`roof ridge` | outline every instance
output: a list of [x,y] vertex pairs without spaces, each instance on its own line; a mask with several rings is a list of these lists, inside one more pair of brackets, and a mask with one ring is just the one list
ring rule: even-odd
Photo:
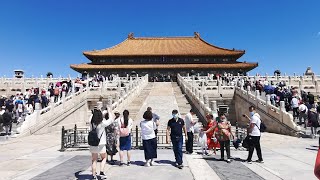
[[234,47],[233,49],[223,48],[209,43],[204,40],[200,37],[199,36],[199,40],[200,40],[210,46],[212,46],[218,49],[225,50],[233,52],[245,52],[245,50],[236,50]]
[[85,55],[91,52],[97,52],[106,50],[113,49],[119,46],[128,40],[129,40],[127,37],[126,39],[119,43],[113,46],[106,48],[98,50],[86,51],[83,52],[84,56]]
[[154,36],[156,37],[135,37],[132,39],[129,40],[133,40],[148,39],[153,39],[151,40],[158,39],[197,39],[193,36],[170,36],[158,37]]

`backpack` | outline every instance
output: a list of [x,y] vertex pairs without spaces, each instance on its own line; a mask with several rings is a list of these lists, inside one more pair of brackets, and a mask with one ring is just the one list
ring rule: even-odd
[[260,130],[259,128],[260,132],[265,132],[267,128],[265,124],[261,121],[260,126]]
[[10,124],[12,121],[12,114],[9,112],[10,113],[6,112],[2,115],[3,119],[3,124],[6,125]]
[[121,126],[119,130],[120,132],[120,137],[125,137],[129,136],[130,133],[128,128],[126,127],[124,127],[124,125],[121,121],[120,119]]
[[54,91],[54,95],[58,96],[60,93],[59,92],[59,88],[55,88]]
[[260,125],[260,129],[257,125],[258,124],[255,124],[259,130],[261,132],[265,132],[267,128],[265,124],[260,120],[261,121]]
[[103,132],[101,135],[99,139],[98,134],[96,128],[97,130],[97,126],[95,129],[92,123],[92,130],[89,132],[88,137],[88,144],[91,146],[98,146],[100,142],[101,136],[102,138]]

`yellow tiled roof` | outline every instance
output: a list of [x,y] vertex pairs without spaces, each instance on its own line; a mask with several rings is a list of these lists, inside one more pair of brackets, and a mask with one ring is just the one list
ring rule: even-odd
[[122,42],[112,47],[100,50],[88,51],[82,53],[90,59],[90,57],[117,56],[169,56],[167,55],[178,56],[224,56],[228,55],[240,57],[246,52],[244,51],[227,49],[218,47],[210,44],[200,38],[199,34],[196,32],[194,37],[133,37],[133,34],[129,34],[128,38]]

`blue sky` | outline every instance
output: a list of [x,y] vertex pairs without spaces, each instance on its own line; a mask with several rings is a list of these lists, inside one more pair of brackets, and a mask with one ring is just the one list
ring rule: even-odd
[[320,58],[320,0],[301,1],[297,0],[271,0],[267,1],[257,0],[203,0],[195,1],[185,0],[181,1],[165,0],[158,1],[142,0],[129,1],[75,0],[54,1],[44,0],[12,0],[0,2],[0,76],[12,76],[14,69],[22,69],[26,71],[28,77],[44,75],[49,71],[53,72],[54,76],[66,76],[70,74],[75,77],[78,73],[69,68],[69,64],[86,63],[90,61],[82,55],[83,51],[109,47],[119,43],[124,40],[129,32],[134,32],[135,36],[193,36],[193,32],[198,31],[202,38],[212,44],[226,48],[244,49],[247,53],[238,61],[259,62],[259,67],[249,73],[251,74],[258,73],[262,74],[267,73],[272,74],[275,69],[279,69],[283,72],[302,74],[308,66],[312,66],[315,73],[320,74],[319,62]]

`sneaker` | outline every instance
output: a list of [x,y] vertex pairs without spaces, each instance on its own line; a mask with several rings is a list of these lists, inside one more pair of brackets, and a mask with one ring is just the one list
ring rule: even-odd
[[181,169],[183,168],[183,165],[181,164],[177,166],[180,170]]
[[219,162],[220,161],[224,161],[224,158],[220,158]]
[[122,162],[120,162],[119,166],[123,166],[125,164]]
[[245,161],[249,164],[252,164],[252,161]]
[[258,160],[255,162],[263,164],[265,162],[262,160]]
[[127,166],[130,166],[131,164],[130,160],[127,164]]
[[112,160],[108,162],[110,165],[115,165],[115,160]]
[[94,180],[98,180],[98,179],[96,175],[92,175],[92,178],[90,179]]
[[231,159],[227,159],[227,163],[231,163]]
[[105,172],[100,172],[100,175],[98,175],[102,178],[100,179],[107,179],[107,176],[103,173]]
[[147,162],[146,162],[144,166],[146,167],[150,167],[151,163]]
[[150,161],[150,166],[153,166],[153,160]]

